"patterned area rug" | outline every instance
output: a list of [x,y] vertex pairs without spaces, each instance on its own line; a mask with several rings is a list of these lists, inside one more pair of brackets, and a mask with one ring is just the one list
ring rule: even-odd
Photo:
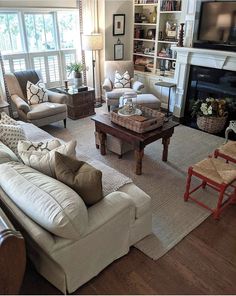
[[[206,157],[217,147],[223,143],[224,139],[196,130],[181,125],[176,128],[169,147],[168,163],[161,162],[162,152],[162,146],[161,141],[154,142],[146,147],[143,162],[143,173],[140,177],[134,174],[134,159],[132,151],[126,154],[120,160],[116,155],[108,151],[107,156],[101,156],[95,146],[94,131],[94,122],[89,118],[75,120],[77,121],[68,120],[67,129],[63,129],[63,124],[59,123],[45,127],[44,129],[51,134],[66,141],[76,138],[78,142],[78,150],[89,157],[100,161],[116,169],[131,178],[133,182],[151,196],[152,200],[153,225],[152,226],[153,234],[145,238],[134,246],[154,260],[158,259],[173,247],[195,228],[201,224],[209,215],[208,211],[191,202],[185,203],[183,197],[185,186],[187,169],[192,164],[201,160]],[[200,194],[200,198],[204,198],[208,201],[209,205],[215,203],[215,196],[210,189],[206,189],[205,192]],[[105,106],[96,110],[97,114],[105,112]]]

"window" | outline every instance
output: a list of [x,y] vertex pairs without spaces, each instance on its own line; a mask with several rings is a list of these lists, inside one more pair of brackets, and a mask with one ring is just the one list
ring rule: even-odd
[[68,78],[68,73],[65,67],[72,62],[76,62],[77,50],[80,54],[79,17],[79,13],[75,10],[67,10],[65,11],[41,12],[32,11],[18,12],[0,12],[0,50],[2,51],[4,62],[6,72],[11,72],[29,69],[34,69],[40,71],[44,82],[46,83],[47,87],[55,87],[61,85],[63,80]]
[[23,51],[21,38],[19,21],[18,14],[16,13],[0,13],[0,49],[2,52],[2,54],[7,53],[19,52]]
[[54,28],[53,19],[53,15],[51,14],[25,14],[25,22],[28,47],[28,48],[30,52],[48,50],[55,50],[56,48],[55,32]]
[[76,39],[79,39],[79,34],[78,29],[76,25],[77,21],[79,18],[79,16],[77,12],[58,12],[57,16],[58,18],[58,22],[60,41],[60,45],[61,49],[67,49],[76,48]]

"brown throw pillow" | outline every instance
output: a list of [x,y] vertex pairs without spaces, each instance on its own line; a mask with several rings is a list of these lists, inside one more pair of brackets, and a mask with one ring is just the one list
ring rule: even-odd
[[62,154],[55,152],[55,170],[56,178],[76,191],[80,196],[88,207],[100,201],[103,197],[102,182],[102,171],[98,170],[84,161],[80,161]]

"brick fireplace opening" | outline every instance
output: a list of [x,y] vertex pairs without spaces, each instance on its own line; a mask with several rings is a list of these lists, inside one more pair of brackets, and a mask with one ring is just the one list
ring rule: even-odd
[[[204,99],[208,97],[212,97],[216,99],[226,99],[228,103],[229,107],[229,113],[228,120],[225,127],[227,127],[230,120],[236,120],[236,72],[228,70],[219,69],[192,65],[191,64],[190,69],[189,79],[187,89],[183,122],[186,125],[194,128],[198,128],[196,123],[196,119],[191,116],[192,111],[192,107],[194,103],[197,99]],[[232,139],[236,140],[236,135],[231,135]],[[219,135],[224,137],[224,130]]]

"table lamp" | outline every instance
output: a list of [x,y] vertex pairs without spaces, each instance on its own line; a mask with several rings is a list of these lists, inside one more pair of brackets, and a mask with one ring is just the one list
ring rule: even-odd
[[[95,64],[96,62],[94,52],[103,49],[103,41],[102,34],[98,33],[94,33],[90,34],[86,34],[82,35],[82,46],[83,50],[88,51],[92,51],[92,61],[93,79],[93,87],[95,90]],[[95,106],[96,107],[101,107],[102,105],[102,104],[97,102]]]

